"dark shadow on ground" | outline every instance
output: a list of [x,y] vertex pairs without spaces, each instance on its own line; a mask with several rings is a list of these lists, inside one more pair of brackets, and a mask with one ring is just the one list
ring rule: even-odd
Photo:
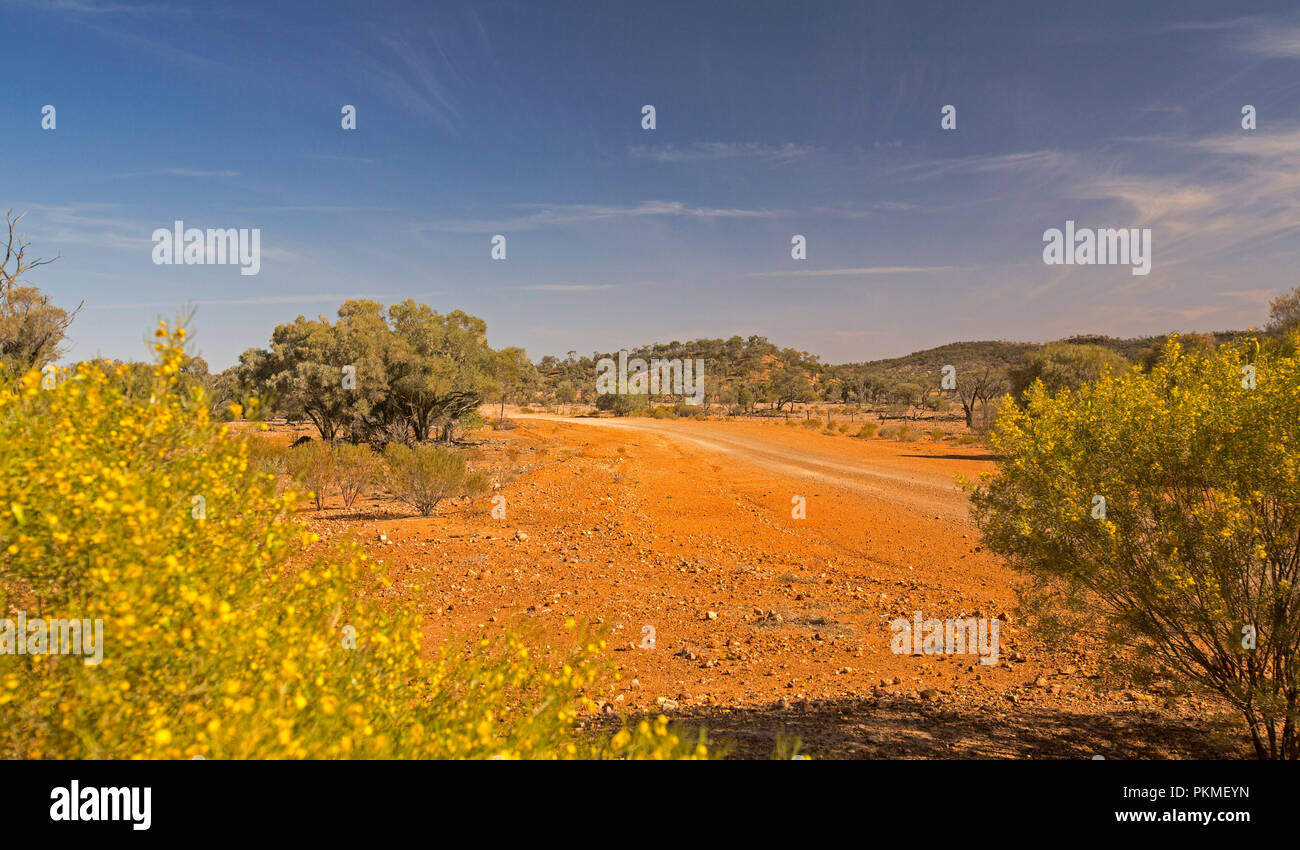
[[705,726],[712,740],[729,746],[729,758],[771,758],[778,737],[802,739],[801,750],[816,758],[859,759],[1090,759],[1097,754],[1109,759],[1223,759],[1254,758],[1241,729],[1229,719],[1185,719],[1137,709],[1084,714],[1048,707],[1006,705],[1007,710],[947,705],[896,695],[845,700],[798,702],[787,708],[727,709],[689,706],[670,715],[690,726]]
[[926,454],[910,454],[898,455],[902,457],[925,459],[977,460],[984,461],[992,461],[999,462],[1005,459],[1005,456],[991,453],[968,453]]

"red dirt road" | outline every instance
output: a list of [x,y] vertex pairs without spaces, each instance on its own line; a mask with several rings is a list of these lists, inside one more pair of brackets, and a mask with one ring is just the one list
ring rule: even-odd
[[[1220,707],[1209,700],[1098,686],[1098,648],[1080,645],[1054,655],[1041,646],[1015,615],[1014,576],[1000,560],[982,550],[955,477],[976,478],[996,466],[984,450],[924,442],[903,443],[832,436],[778,423],[518,418],[515,430],[479,433],[476,463],[497,470],[507,518],[491,519],[489,501],[441,505],[436,516],[420,519],[392,501],[370,501],[358,513],[328,510],[313,523],[328,535],[354,535],[390,566],[398,593],[416,593],[427,614],[428,641],[524,621],[562,641],[564,618],[575,616],[604,626],[622,677],[600,697],[619,715],[658,711],[704,725],[741,755],[765,756],[778,735],[799,736],[814,754],[837,757],[1234,757],[1242,754],[1239,738],[1220,739]],[[1001,618],[999,664],[983,665],[977,655],[894,654],[890,621],[923,618]],[[805,498],[805,518],[791,516],[795,496]],[[654,629],[655,648],[642,649],[646,626]]]

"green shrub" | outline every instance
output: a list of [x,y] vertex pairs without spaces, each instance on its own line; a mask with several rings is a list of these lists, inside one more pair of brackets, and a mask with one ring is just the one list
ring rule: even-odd
[[307,490],[314,498],[318,512],[323,509],[326,496],[336,485],[336,471],[335,456],[328,442],[315,440],[286,450],[285,460],[287,471],[296,483]]
[[350,508],[359,496],[363,495],[375,481],[383,464],[381,456],[368,446],[364,445],[342,444],[334,450],[334,482],[346,507]]
[[430,516],[442,499],[477,493],[485,486],[483,476],[471,474],[462,455],[451,449],[425,443],[412,448],[399,444],[390,444],[384,451],[385,484],[397,499],[417,510],[422,516]]
[[902,442],[912,442],[919,438],[916,430],[912,425],[905,423],[899,423],[885,426],[880,429],[879,434],[882,439],[892,440]]
[[486,427],[487,423],[476,410],[467,413],[457,418],[454,424],[453,430],[453,434],[458,437],[462,437]]
[[874,438],[879,430],[879,425],[876,423],[864,423],[854,436],[863,439],[870,439]]
[[1150,372],[1113,370],[1090,382],[1051,395],[1040,380],[1027,387],[1024,406],[1007,405],[997,419],[990,447],[1003,457],[998,474],[972,492],[976,518],[987,546],[1034,579],[1027,595],[1045,624],[1060,623],[1069,634],[1093,632],[1132,649],[1141,668],[1219,695],[1240,712],[1259,758],[1300,759],[1300,430],[1300,361],[1251,340],[1212,351],[1186,347],[1174,336]]
[[645,410],[648,406],[648,396],[644,394],[631,394],[609,393],[596,396],[595,407],[597,411],[609,411],[620,417],[629,415],[634,412]]

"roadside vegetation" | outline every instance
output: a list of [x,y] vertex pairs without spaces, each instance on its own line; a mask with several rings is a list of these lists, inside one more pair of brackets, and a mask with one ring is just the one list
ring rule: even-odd
[[1024,391],[1024,404],[1004,407],[989,442],[1004,459],[999,473],[973,490],[972,498],[986,545],[1033,579],[1025,598],[1041,625],[1068,639],[1092,632],[1129,651],[1124,656],[1141,682],[1161,678],[1220,696],[1240,713],[1258,758],[1300,759],[1300,364],[1294,354],[1298,336],[1211,345],[1169,339],[1149,371],[1111,368],[1079,387],[1052,390],[1041,373]]
[[163,326],[157,330],[157,359],[142,393],[123,388],[127,366],[99,361],[81,364],[48,384],[36,369],[0,381],[0,571],[0,611],[41,618],[103,622],[102,661],[87,665],[80,654],[0,654],[0,758],[705,758],[708,744],[660,720],[646,719],[596,738],[576,732],[576,719],[594,706],[587,695],[609,674],[600,637],[573,626],[571,646],[548,651],[517,634],[452,642],[430,655],[421,652],[420,618],[412,603],[377,600],[388,580],[359,549],[325,548],[293,515],[305,495],[292,489],[278,494],[273,475],[256,469],[249,445],[211,418],[206,394],[181,380],[184,331]]

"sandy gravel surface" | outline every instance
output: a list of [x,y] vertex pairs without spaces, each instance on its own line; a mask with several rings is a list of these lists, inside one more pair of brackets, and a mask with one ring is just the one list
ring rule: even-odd
[[[389,566],[398,593],[415,595],[425,609],[430,646],[450,634],[476,633],[519,622],[559,638],[567,616],[592,621],[604,627],[622,678],[600,696],[613,716],[659,711],[706,725],[741,755],[765,756],[779,734],[799,736],[813,753],[833,757],[1229,757],[1241,754],[1239,739],[1222,735],[1221,707],[1211,701],[1125,687],[1098,679],[1098,647],[1078,645],[1050,654],[1017,619],[1013,572],[981,547],[956,479],[993,471],[996,463],[984,450],[924,442],[903,443],[828,435],[778,423],[520,418],[514,431],[483,431],[470,451],[482,466],[496,470],[507,518],[492,519],[488,500],[440,505],[436,516],[424,519],[389,501],[373,500],[349,512],[329,509],[311,521],[329,536],[354,536]],[[976,655],[894,654],[890,622],[918,612],[926,618],[999,618],[999,664],[989,667]],[[804,498],[805,518],[792,517],[794,497]],[[654,649],[642,648],[648,627],[654,629]]]

